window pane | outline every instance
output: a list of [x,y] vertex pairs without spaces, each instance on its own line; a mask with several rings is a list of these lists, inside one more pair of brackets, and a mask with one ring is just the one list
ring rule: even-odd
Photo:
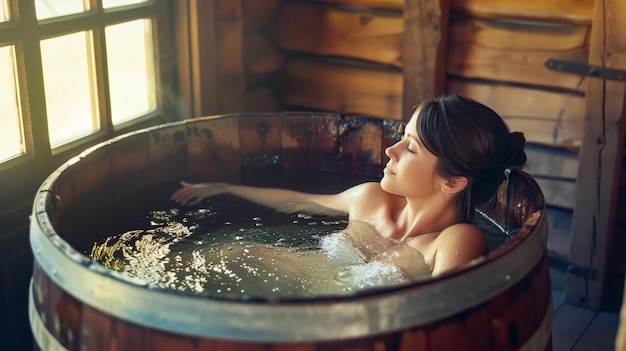
[[24,153],[24,145],[20,120],[19,98],[16,87],[16,77],[14,67],[14,49],[11,45],[4,47],[0,47],[0,77],[4,78],[0,80],[0,127],[0,162],[4,161]]
[[35,0],[36,12],[37,18],[38,20],[78,13],[88,10],[88,1],[80,0]]
[[45,95],[50,141],[52,148],[90,134],[98,129],[98,121],[96,113],[94,87],[92,76],[92,53],[90,32],[80,32],[41,41],[41,48]]
[[109,8],[123,6],[140,3],[147,2],[147,0],[103,0],[102,2],[103,8],[107,9]]
[[114,125],[139,117],[156,108],[156,97],[154,63],[154,54],[152,44],[152,37],[151,20],[143,19],[106,27],[106,44],[112,119]]
[[8,21],[10,18],[10,13],[8,5],[8,0],[2,0],[0,3],[0,22]]

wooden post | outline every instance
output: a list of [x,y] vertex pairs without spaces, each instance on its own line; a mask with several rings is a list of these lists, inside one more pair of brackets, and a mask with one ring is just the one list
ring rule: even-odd
[[216,28],[216,37],[215,46],[211,48],[210,55],[216,56],[216,75],[215,79],[220,83],[217,86],[217,91],[218,113],[233,113],[242,112],[246,107],[243,47],[243,9],[242,0],[216,0],[216,22],[213,24]]
[[182,118],[188,118],[217,113],[217,104],[215,71],[216,71],[215,57],[211,55],[211,50],[215,45],[215,1],[191,0],[176,2],[175,25],[178,59],[179,93],[179,109]]
[[[620,132],[624,122],[625,82],[595,78],[589,78],[586,93],[587,98],[583,138],[580,155],[580,166],[577,179],[576,204],[574,210],[569,261],[576,266],[590,269],[596,277],[568,272],[566,279],[566,301],[594,309],[600,309],[603,296],[603,287],[606,281],[606,267],[608,251],[615,214],[617,194],[612,190],[617,189],[615,177],[620,166],[617,157],[621,155]],[[596,0],[595,4],[590,47],[589,65],[626,70],[626,0]]]
[[410,119],[414,108],[421,100],[435,97],[443,93],[444,87],[446,62],[447,30],[449,20],[450,4],[449,0],[406,0],[404,11],[404,49],[403,70],[404,74],[402,111],[404,120]]
[[178,70],[180,86],[180,111],[184,118],[242,111],[245,107],[245,89],[243,55],[243,18],[241,0],[187,0],[176,2],[176,30],[178,50]]

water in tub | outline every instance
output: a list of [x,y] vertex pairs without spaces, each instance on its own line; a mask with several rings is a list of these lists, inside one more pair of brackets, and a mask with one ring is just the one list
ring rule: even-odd
[[109,268],[145,281],[153,287],[212,296],[283,297],[311,297],[345,295],[366,289],[403,283],[413,278],[430,275],[431,271],[420,254],[402,243],[388,240],[379,235],[374,228],[364,222],[350,221],[345,216],[320,216],[302,212],[284,214],[240,200],[234,201],[223,197],[213,199],[200,206],[151,211],[136,222],[135,227],[121,233],[113,233],[101,242],[94,244],[90,257]]

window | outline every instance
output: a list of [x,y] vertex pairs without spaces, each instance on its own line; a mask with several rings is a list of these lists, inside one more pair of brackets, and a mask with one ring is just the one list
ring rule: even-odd
[[10,159],[20,155],[25,151],[24,147],[22,129],[19,106],[19,96],[17,93],[15,67],[15,49],[13,45],[9,45],[4,47],[0,47],[0,77],[7,77],[4,79],[0,79],[0,123],[3,127],[0,130],[0,161]]
[[3,22],[8,20],[9,19],[8,16],[9,13],[8,8],[8,4],[7,0],[2,0],[2,3],[0,3],[0,22]]
[[[170,33],[173,27],[171,15],[175,0],[0,0],[0,220],[6,233],[20,233],[27,222],[35,192],[42,183],[58,166],[92,145],[132,130],[172,121],[177,115],[172,108],[176,107],[175,61],[176,50]],[[6,234],[0,234],[1,243]]]
[[168,1],[128,0],[38,0],[33,1],[0,0],[0,125],[0,171],[28,162],[49,164],[57,155],[75,153],[98,141],[104,140],[129,129],[166,121],[171,113],[167,101],[172,100],[159,95],[166,91],[171,92],[171,77],[160,63],[161,57],[172,57],[168,31],[169,21]]

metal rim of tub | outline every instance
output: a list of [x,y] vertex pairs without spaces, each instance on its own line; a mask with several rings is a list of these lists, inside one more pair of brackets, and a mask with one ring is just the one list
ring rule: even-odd
[[[499,248],[497,253],[488,255],[460,269],[440,277],[417,281],[406,285],[380,289],[362,295],[303,301],[236,301],[201,297],[154,289],[127,278],[94,262],[74,249],[53,230],[46,209],[47,197],[55,180],[48,178],[36,194],[32,219],[37,225],[31,226],[30,239],[35,259],[51,280],[84,303],[98,309],[104,309],[111,315],[136,324],[186,335],[201,337],[233,338],[239,340],[283,342],[342,339],[394,331],[436,320],[481,303],[487,298],[508,288],[531,271],[544,255],[547,239],[547,223],[544,208],[538,221],[531,232],[520,236]],[[31,295],[31,325],[37,323]],[[542,345],[546,335],[539,335],[537,340],[528,341]],[[306,327],[293,327],[306,320]],[[74,159],[66,162],[66,167],[79,160]],[[398,308],[398,306],[419,306],[419,308]],[[428,289],[420,289],[425,284],[434,285]],[[32,289],[30,294],[36,296],[37,292]],[[537,334],[547,334],[538,329]],[[547,324],[545,316],[541,324]]]

